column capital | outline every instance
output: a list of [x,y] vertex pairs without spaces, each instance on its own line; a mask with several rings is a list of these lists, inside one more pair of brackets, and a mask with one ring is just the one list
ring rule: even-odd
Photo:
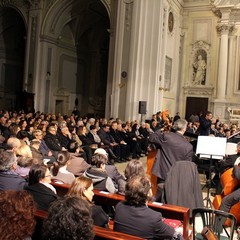
[[221,35],[232,33],[234,31],[235,27],[233,24],[219,24],[216,26],[217,32],[220,36]]

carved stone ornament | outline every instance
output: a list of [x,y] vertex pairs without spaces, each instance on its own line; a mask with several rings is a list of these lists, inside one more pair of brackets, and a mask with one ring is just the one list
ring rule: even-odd
[[232,33],[234,29],[234,25],[226,24],[218,24],[216,27],[217,31],[219,35],[224,34]]
[[69,96],[70,95],[69,91],[65,88],[58,88],[54,95],[57,96]]
[[213,94],[213,90],[214,88],[213,87],[199,86],[184,86],[183,89],[184,89],[184,93],[185,95],[200,96],[210,96]]
[[208,42],[203,41],[199,40],[201,41],[198,41],[193,44],[193,48],[197,49],[198,48],[203,48],[203,47],[207,50],[211,49],[210,48],[210,44],[206,43]]
[[0,0],[0,6],[2,7],[14,5],[16,4],[16,0]]
[[0,7],[9,7],[13,6],[20,7],[26,10],[28,9],[28,2],[25,0],[0,0]]
[[41,7],[41,0],[27,0],[27,1],[29,4],[31,9],[40,9]]

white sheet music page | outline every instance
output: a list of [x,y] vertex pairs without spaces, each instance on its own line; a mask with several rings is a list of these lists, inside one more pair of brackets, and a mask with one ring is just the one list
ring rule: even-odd
[[226,145],[227,139],[222,137],[203,136],[199,136],[198,139],[197,147],[196,152],[198,154],[200,154],[200,157],[217,159],[221,159],[225,156],[226,150]]

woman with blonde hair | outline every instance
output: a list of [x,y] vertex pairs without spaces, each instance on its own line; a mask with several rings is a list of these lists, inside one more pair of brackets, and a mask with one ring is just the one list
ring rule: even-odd
[[90,205],[92,209],[92,218],[94,222],[94,225],[102,227],[108,227],[109,218],[107,214],[103,211],[102,207],[97,205],[94,205],[92,201],[94,195],[93,188],[93,184],[92,180],[86,177],[82,176],[77,178],[76,178],[71,185],[67,194],[68,196],[75,197],[86,200]]
[[20,140],[21,141],[21,145],[16,149],[16,155],[19,156],[25,157],[32,158],[32,152],[29,146],[30,145],[27,145],[24,141]]

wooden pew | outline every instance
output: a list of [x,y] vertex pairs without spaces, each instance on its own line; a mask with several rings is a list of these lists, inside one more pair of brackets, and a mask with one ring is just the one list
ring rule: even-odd
[[[127,240],[125,239],[132,240],[143,240],[143,238],[137,237],[132,235],[126,234],[108,229],[96,226],[93,227],[95,235],[94,240],[110,239],[115,240]],[[39,210],[36,210],[35,214],[35,218],[38,220],[42,220],[42,221],[47,218],[47,214],[49,214],[45,211]]]
[[[156,211],[158,211],[162,213],[163,217],[167,218],[180,220],[183,224],[183,236],[185,239],[189,239],[189,233],[188,235],[189,230],[190,214],[190,209],[184,207],[167,204],[162,204],[154,202],[148,202],[148,206]],[[123,201],[125,200],[125,196],[117,194],[107,193],[109,192],[103,192],[98,190],[94,190],[94,194],[93,201],[97,204],[102,205],[104,204],[112,206],[116,206],[119,201]],[[52,181],[52,185],[56,188],[57,192],[60,196],[62,196],[66,194],[70,185],[66,184],[57,184],[56,181]]]

